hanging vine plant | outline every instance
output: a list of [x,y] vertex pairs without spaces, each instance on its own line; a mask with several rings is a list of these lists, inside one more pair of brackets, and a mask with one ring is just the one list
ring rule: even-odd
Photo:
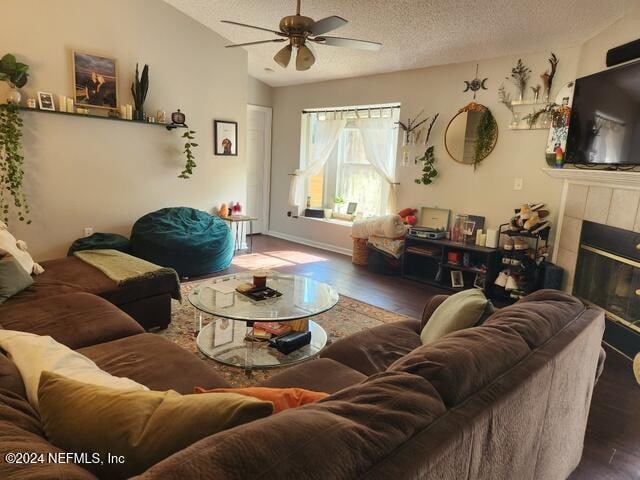
[[497,135],[497,124],[491,112],[488,108],[484,108],[477,127],[474,157],[474,171],[476,170],[482,160],[488,156],[494,148]]
[[192,147],[196,147],[199,145],[193,142],[195,139],[195,130],[188,130],[181,136],[185,141],[183,153],[185,154],[186,160],[185,166],[178,178],[187,179],[193,174],[193,169],[197,166],[195,162],[195,157],[192,151]]
[[424,155],[416,160],[423,162],[422,176],[413,180],[418,184],[429,185],[433,183],[433,179],[438,176],[438,172],[434,165],[435,161],[434,150],[434,146],[429,146],[426,150]]
[[4,223],[9,223],[10,210],[14,208],[18,219],[30,225],[29,208],[26,197],[22,190],[24,175],[24,158],[22,154],[22,127],[23,123],[19,113],[19,107],[15,104],[7,104],[0,107],[0,205]]

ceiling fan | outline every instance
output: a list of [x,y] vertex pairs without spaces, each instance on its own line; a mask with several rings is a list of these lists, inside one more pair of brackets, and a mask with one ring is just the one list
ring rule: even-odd
[[272,33],[282,38],[227,45],[227,48],[240,47],[267,43],[290,42],[277,52],[273,59],[282,67],[286,68],[290,62],[294,46],[297,50],[296,70],[308,70],[315,62],[315,57],[307,42],[311,42],[321,45],[356,48],[356,49],[376,51],[382,47],[381,43],[356,39],[328,36],[323,35],[344,25],[349,22],[338,16],[330,16],[314,22],[312,18],[300,15],[300,0],[297,0],[296,14],[287,16],[281,19],[278,30],[274,30],[227,20],[221,20],[225,23],[256,29]]

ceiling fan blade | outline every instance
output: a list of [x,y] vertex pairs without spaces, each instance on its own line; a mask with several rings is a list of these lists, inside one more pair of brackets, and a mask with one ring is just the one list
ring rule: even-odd
[[308,46],[304,45],[298,48],[296,60],[296,70],[301,71],[308,70],[315,62],[315,57],[311,49]]
[[311,35],[321,35],[328,32],[336,29],[343,26],[349,22],[345,19],[338,16],[331,16],[321,19],[315,22],[311,30]]
[[226,45],[226,48],[242,47],[247,46],[259,44],[278,42],[283,42],[287,40],[288,39],[282,38],[278,38],[280,39],[275,39],[259,41],[249,42],[245,43],[237,44]]
[[353,48],[362,50],[377,51],[382,47],[381,43],[356,39],[345,38],[339,37],[321,36],[310,40],[323,45]]
[[273,58],[282,68],[286,68],[290,61],[292,53],[292,46],[289,44],[284,47],[276,53],[276,54]]
[[222,23],[232,24],[233,25],[245,27],[255,29],[273,33],[280,36],[287,36],[283,32],[266,28],[235,22],[236,21],[221,20]]

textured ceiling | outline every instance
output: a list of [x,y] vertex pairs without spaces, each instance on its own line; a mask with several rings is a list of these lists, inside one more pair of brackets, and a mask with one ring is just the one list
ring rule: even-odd
[[[360,0],[302,0],[301,14],[317,19],[336,14],[350,21],[346,26],[327,34],[383,42],[383,48],[377,52],[314,45],[317,61],[309,71],[299,72],[295,70],[293,61],[285,71],[272,58],[282,44],[269,44],[247,47],[250,74],[272,86],[280,86],[425,67],[577,45],[590,38],[633,8],[640,5],[640,0]],[[222,18],[277,30],[280,18],[295,13],[295,0],[164,0],[179,10],[199,21],[233,42],[239,43],[276,38],[269,33],[220,23]]]

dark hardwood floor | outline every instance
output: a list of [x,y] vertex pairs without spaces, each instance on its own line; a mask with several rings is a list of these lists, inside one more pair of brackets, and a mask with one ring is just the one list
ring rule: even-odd
[[[416,318],[420,318],[425,302],[433,295],[448,292],[393,276],[387,276],[370,273],[366,268],[352,265],[350,257],[262,235],[255,235],[253,254],[235,256],[231,269],[220,274],[232,273],[249,269],[262,268],[304,274],[332,285],[342,294],[385,309]],[[630,360],[612,349],[605,346],[607,357],[603,374],[595,386],[587,428],[582,462],[571,476],[570,480],[629,479],[640,479],[640,387],[635,381]]]

